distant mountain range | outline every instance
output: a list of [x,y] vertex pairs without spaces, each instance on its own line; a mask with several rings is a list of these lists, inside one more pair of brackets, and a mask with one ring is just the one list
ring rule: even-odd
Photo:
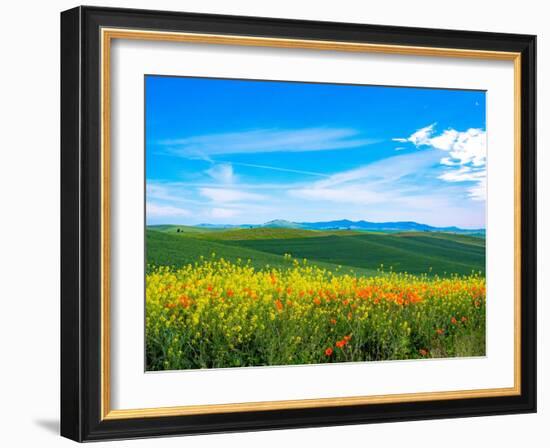
[[313,230],[347,230],[368,231],[391,232],[404,232],[408,231],[427,232],[445,232],[465,234],[480,234],[485,235],[485,229],[463,229],[455,226],[445,227],[436,227],[411,221],[385,222],[353,221],[347,219],[321,222],[295,222],[277,219],[259,225],[245,224],[239,225],[199,224],[198,227],[209,228],[223,228],[227,229],[232,228],[283,228]]

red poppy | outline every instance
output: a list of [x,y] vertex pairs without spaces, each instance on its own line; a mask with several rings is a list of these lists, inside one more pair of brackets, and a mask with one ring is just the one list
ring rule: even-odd
[[348,339],[347,341],[345,338],[341,340],[336,342],[336,347],[341,348],[342,348],[348,343]]
[[179,301],[181,305],[185,308],[186,308],[190,305],[190,301],[188,297],[186,295],[182,295],[179,297]]

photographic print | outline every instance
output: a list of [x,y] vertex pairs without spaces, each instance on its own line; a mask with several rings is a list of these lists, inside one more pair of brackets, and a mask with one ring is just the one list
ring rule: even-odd
[[280,429],[537,412],[536,128],[536,35],[217,15],[79,6],[61,13],[61,335],[60,432],[67,439],[85,441]]
[[146,266],[145,331],[147,371],[291,365],[485,356],[486,318],[485,253],[487,155],[485,91],[467,90],[145,75]]

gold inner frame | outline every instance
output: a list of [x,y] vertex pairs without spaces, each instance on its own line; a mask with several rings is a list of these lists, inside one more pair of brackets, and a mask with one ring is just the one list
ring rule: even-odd
[[[101,415],[102,420],[207,414],[218,413],[275,410],[407,402],[509,396],[521,394],[521,263],[521,60],[521,53],[462,49],[344,42],[295,39],[287,39],[207,34],[149,31],[126,29],[101,28],[101,211],[101,283]],[[391,54],[422,56],[430,56],[513,61],[514,65],[514,281],[514,387],[452,391],[411,393],[277,401],[249,402],[225,404],[177,406],[133,409],[111,409],[110,369],[110,164],[110,51],[112,39],[122,39],[248,46]]]

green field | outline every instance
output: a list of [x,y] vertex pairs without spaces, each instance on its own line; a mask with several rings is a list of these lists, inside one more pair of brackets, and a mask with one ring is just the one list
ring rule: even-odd
[[309,263],[332,270],[351,271],[364,275],[373,275],[383,264],[383,269],[418,274],[469,274],[473,271],[485,273],[485,239],[480,237],[437,232],[373,233],[354,231],[317,231],[300,229],[274,228],[230,229],[204,229],[198,226],[153,226],[147,229],[147,265],[168,265],[177,267],[196,262],[201,256],[210,257],[213,253],[232,262],[249,260],[259,270],[268,265],[274,267],[288,267],[288,262],[284,260],[284,254],[289,254],[298,259],[307,259]]

